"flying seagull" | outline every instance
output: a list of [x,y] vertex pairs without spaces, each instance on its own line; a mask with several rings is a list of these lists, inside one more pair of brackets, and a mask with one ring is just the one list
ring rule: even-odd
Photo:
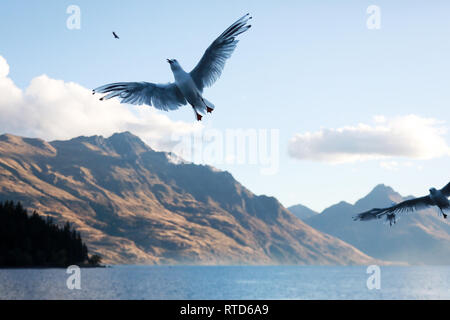
[[248,13],[234,23],[228,28],[208,47],[203,56],[195,68],[189,73],[185,72],[179,63],[176,59],[167,59],[174,76],[175,82],[166,84],[158,84],[146,82],[123,82],[108,84],[97,88],[93,90],[93,94],[97,93],[103,93],[108,94],[99,99],[106,100],[116,97],[120,98],[122,103],[129,103],[137,105],[147,104],[163,111],[175,110],[188,103],[192,106],[198,121],[202,119],[202,114],[211,113],[215,108],[213,104],[203,97],[203,89],[212,85],[220,76],[225,65],[226,60],[231,56],[237,45],[238,41],[236,37],[248,30],[252,26],[247,24],[251,17]]
[[113,31],[112,33],[115,39],[120,39],[118,35]]
[[423,197],[407,200],[387,208],[375,208],[366,212],[361,213],[352,218],[355,220],[359,220],[363,221],[375,219],[381,219],[384,215],[391,225],[396,222],[396,214],[410,212],[426,208],[432,206],[437,206],[444,218],[447,218],[447,214],[442,210],[450,208],[450,203],[448,199],[450,195],[450,182],[445,187],[440,190],[433,188],[429,189],[430,194]]

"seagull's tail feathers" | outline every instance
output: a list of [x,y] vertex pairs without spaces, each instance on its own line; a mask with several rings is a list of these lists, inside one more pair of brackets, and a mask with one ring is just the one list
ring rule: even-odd
[[205,115],[206,111],[206,108],[202,107],[204,106],[197,107],[197,106],[194,108],[197,113],[199,113],[203,115]]

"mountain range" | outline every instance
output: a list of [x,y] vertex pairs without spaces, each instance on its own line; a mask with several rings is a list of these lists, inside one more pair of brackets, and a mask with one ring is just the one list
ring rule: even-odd
[[380,184],[373,189],[368,195],[359,200],[353,205],[343,201],[326,209],[321,213],[307,218],[303,221],[318,230],[336,237],[354,246],[363,252],[378,259],[390,261],[403,262],[410,264],[446,265],[450,264],[450,223],[437,214],[437,209],[431,208],[403,215],[392,227],[380,220],[363,221],[352,221],[352,215],[374,208],[387,207],[410,198],[402,196],[390,187]]
[[133,134],[124,131],[107,138],[101,136],[79,137],[65,141],[48,141],[5,134],[0,136],[0,201],[7,200],[21,201],[25,207],[52,218],[59,223],[69,222],[79,230],[91,253],[101,254],[105,263],[174,264],[370,264],[377,261],[344,241],[315,229],[294,216],[273,197],[255,195],[235,180],[230,173],[208,166],[185,162],[170,153],[155,151]]

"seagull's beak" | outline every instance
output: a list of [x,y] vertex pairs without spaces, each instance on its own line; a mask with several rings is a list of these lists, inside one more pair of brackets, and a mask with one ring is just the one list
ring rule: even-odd
[[172,62],[172,60],[168,59],[167,60],[167,61],[170,65]]

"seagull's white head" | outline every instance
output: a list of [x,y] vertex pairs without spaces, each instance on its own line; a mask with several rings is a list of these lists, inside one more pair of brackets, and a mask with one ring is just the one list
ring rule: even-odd
[[167,61],[170,65],[172,72],[177,71],[175,70],[180,70],[181,68],[181,67],[177,60],[175,59],[167,59]]

